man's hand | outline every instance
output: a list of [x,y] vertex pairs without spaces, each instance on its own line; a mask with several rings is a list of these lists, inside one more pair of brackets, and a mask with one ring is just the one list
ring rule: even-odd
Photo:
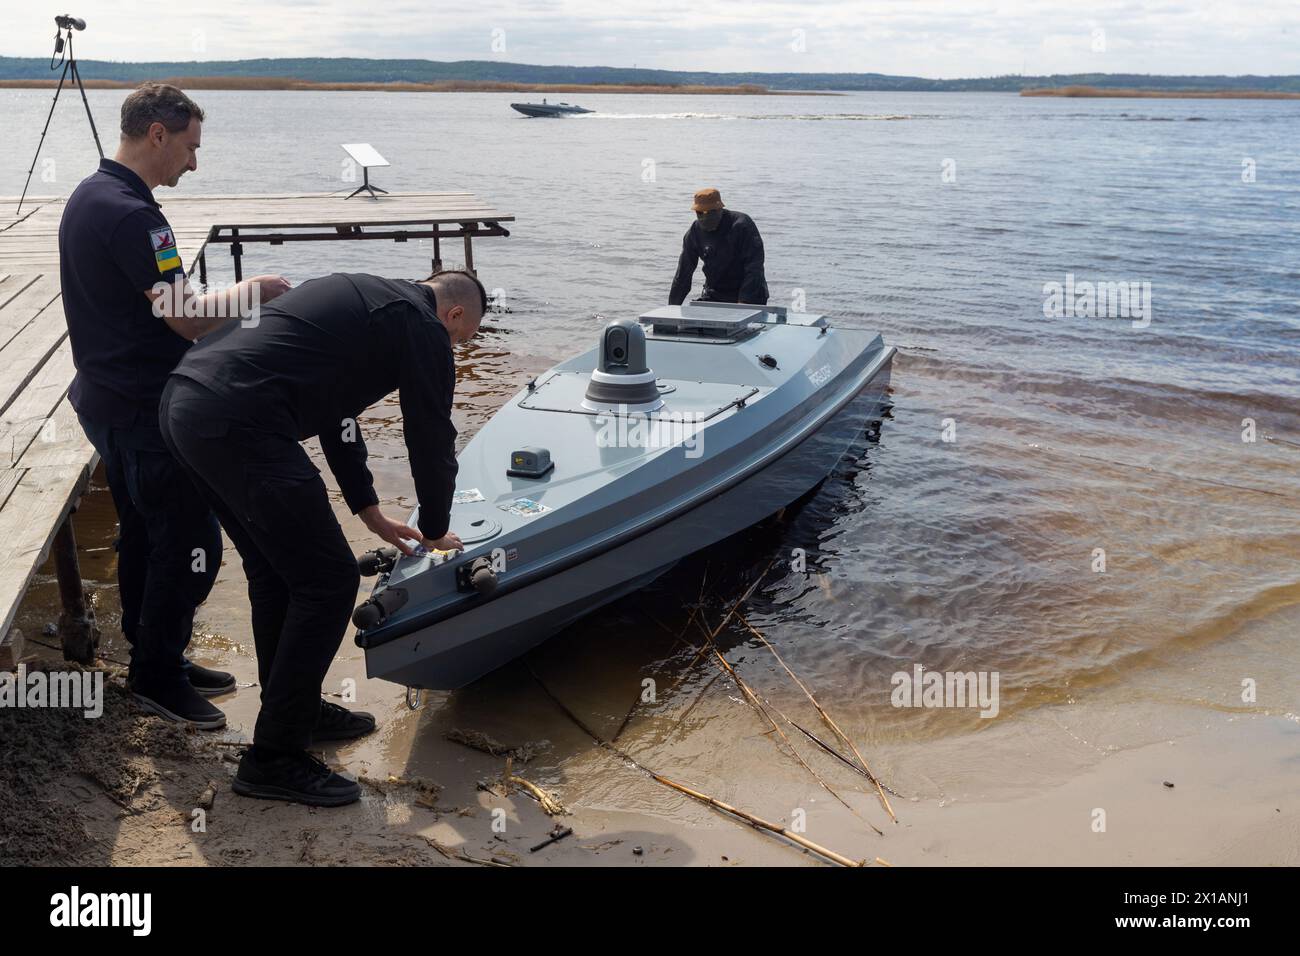
[[166,283],[160,283],[144,293],[151,303],[155,314],[161,318],[179,335],[194,342],[220,328],[235,318],[246,319],[255,317],[256,308],[250,313],[246,305],[256,291],[258,305],[278,297],[291,288],[289,281],[282,276],[267,274],[244,280],[229,289],[210,292],[201,296],[196,294],[186,279],[180,278],[169,288]]
[[450,532],[435,541],[423,538],[420,531],[401,522],[384,516],[377,505],[371,505],[359,512],[359,516],[368,528],[386,542],[398,548],[403,554],[410,556],[414,554],[414,550],[407,542],[411,540],[419,541],[429,550],[453,551],[464,550],[462,541],[454,532]]
[[414,554],[414,549],[406,542],[409,540],[422,541],[422,534],[416,529],[412,528],[401,522],[383,515],[377,505],[370,505],[359,512],[359,516],[368,529],[386,542],[398,548],[403,554],[410,556]]
[[463,551],[464,547],[462,542],[458,535],[449,531],[446,535],[435,541],[424,540],[425,546],[431,550],[452,551]]
[[261,302],[269,302],[291,289],[291,283],[284,276],[267,274],[254,277],[248,281],[258,285]]

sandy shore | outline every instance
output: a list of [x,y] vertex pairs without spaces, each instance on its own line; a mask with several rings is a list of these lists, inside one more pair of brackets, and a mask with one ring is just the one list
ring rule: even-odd
[[[248,739],[258,707],[243,578],[229,550],[216,590],[204,609],[194,656],[238,675],[238,693],[218,700],[231,722],[224,735],[185,734],[137,712],[121,692],[111,696],[105,718],[95,722],[70,714],[0,711],[9,750],[0,785],[0,809],[17,838],[0,843],[3,862],[108,864],[651,865],[824,865],[824,860],[666,788],[599,748],[556,707],[525,667],[510,667],[458,693],[427,693],[419,711],[407,708],[401,687],[365,679],[362,653],[347,638],[328,676],[325,691],[338,696],[355,680],[356,706],[376,713],[381,729],[369,739],[324,751],[327,760],[364,780],[366,795],[359,805],[331,811],[247,800],[229,792],[239,741]],[[1296,865],[1300,858],[1300,718],[1283,708],[1212,708],[1112,683],[1069,703],[1045,707],[965,733],[921,740],[878,739],[852,728],[874,770],[890,788],[898,822],[890,822],[869,784],[824,754],[802,747],[805,757],[851,809],[833,799],[764,733],[767,729],[730,683],[701,664],[670,700],[632,711],[618,744],[649,767],[785,827],[805,821],[804,837],[851,858],[902,865],[1138,865],[1185,864]],[[622,726],[640,678],[601,661],[597,649],[634,609],[618,608],[546,645],[530,662],[550,692],[607,738]],[[113,521],[108,495],[98,490],[78,514],[85,576],[94,581],[107,658],[122,659],[109,551],[94,539]],[[570,813],[549,818],[530,795],[498,786],[507,761],[447,739],[452,730],[477,733],[522,750],[511,771],[557,797]],[[19,617],[27,634],[38,635],[56,600],[52,580],[41,578]],[[358,552],[373,545],[359,522],[344,513],[344,527]],[[574,834],[533,853],[559,823]],[[1245,629],[1238,641],[1272,641],[1276,633]],[[49,635],[28,647],[56,660]],[[195,832],[195,810],[205,808],[206,831]]]

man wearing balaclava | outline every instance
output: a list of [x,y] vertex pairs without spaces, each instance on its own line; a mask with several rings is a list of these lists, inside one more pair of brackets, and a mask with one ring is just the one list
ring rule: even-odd
[[681,305],[689,295],[697,263],[703,259],[704,287],[699,299],[703,301],[736,302],[767,305],[768,293],[764,272],[764,253],[762,239],[756,226],[748,215],[725,208],[717,188],[707,188],[696,191],[692,208],[697,219],[687,230],[669,298],[669,305]]

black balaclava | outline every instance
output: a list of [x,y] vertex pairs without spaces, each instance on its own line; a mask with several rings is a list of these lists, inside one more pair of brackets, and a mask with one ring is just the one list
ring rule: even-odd
[[703,216],[699,216],[697,220],[704,231],[712,232],[717,230],[720,224],[722,217],[722,208],[717,208],[705,212]]

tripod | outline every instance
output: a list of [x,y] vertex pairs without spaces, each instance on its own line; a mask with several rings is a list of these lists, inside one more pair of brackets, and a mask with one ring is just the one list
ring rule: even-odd
[[[51,58],[50,71],[56,69],[63,62],[63,71],[32,163],[16,211],[20,213],[40,151],[49,128],[58,99],[67,78],[71,75],[80,91],[81,95],[100,157],[104,157],[103,151],[76,61],[72,46],[72,34],[75,24],[81,24],[80,29],[84,29],[84,22],[65,18],[56,18],[55,48]],[[66,30],[66,39],[61,35],[60,30]]]
[[345,198],[349,199],[364,191],[368,191],[372,198],[377,199],[376,193],[383,193],[387,195],[388,191],[369,183],[368,176],[368,167],[363,167],[363,175],[364,179],[363,184]]

